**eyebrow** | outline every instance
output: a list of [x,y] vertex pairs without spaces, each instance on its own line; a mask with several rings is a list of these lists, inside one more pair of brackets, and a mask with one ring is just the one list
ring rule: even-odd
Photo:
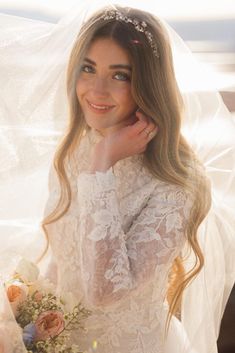
[[[112,64],[114,65],[110,65],[109,68],[112,69],[128,69],[126,70],[132,71],[132,69],[130,65],[124,64]],[[92,60],[88,58],[85,58],[84,61],[85,61],[95,66],[96,66],[96,63]]]

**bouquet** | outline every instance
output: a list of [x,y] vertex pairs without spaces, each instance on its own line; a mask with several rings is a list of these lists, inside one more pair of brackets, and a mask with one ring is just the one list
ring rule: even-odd
[[70,292],[65,297],[55,295],[55,286],[47,280],[39,276],[39,271],[36,265],[23,259],[19,263],[13,276],[5,284],[6,293],[15,317],[17,323],[22,331],[22,339],[28,353],[82,353],[77,345],[70,345],[71,334],[74,330],[81,329],[85,330],[81,322],[92,313],[83,307],[81,303],[76,303],[74,298]]

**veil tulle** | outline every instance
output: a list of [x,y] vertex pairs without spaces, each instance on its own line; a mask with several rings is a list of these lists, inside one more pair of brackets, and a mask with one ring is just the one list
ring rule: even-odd
[[[21,255],[34,261],[42,252],[46,242],[40,225],[48,195],[48,174],[55,150],[67,123],[68,110],[65,85],[67,61],[75,38],[83,22],[96,9],[108,2],[84,1],[75,7],[56,24],[52,24],[1,14],[0,19],[0,73],[2,84],[0,100],[0,257],[0,275],[2,283],[14,269]],[[213,353],[217,352],[216,344],[222,315],[235,278],[235,209],[234,205],[235,193],[235,125],[219,94],[211,88],[205,88],[204,83],[211,82],[211,78],[207,70],[198,65],[184,43],[168,24],[163,21],[171,39],[177,80],[185,99],[185,114],[183,124],[183,132],[205,165],[212,183],[213,201],[211,210],[200,228],[199,237],[205,258],[205,267],[184,293],[181,318],[182,326],[188,338],[179,352]],[[1,290],[0,311],[0,335],[17,328],[2,286]],[[146,4],[139,5],[129,0],[124,5],[146,9]],[[147,10],[157,16],[158,12],[157,5],[152,3]],[[21,335],[15,332],[15,340],[21,342]],[[186,265],[190,267],[190,257]],[[3,322],[11,323],[6,327]],[[10,345],[6,351],[11,352]]]

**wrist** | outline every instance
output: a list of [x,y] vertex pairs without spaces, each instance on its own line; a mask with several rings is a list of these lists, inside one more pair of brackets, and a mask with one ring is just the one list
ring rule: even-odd
[[117,162],[114,158],[110,153],[109,149],[103,148],[105,147],[101,144],[97,144],[95,147],[91,157],[90,167],[89,170],[91,173],[95,173],[97,171],[101,172],[105,172]]

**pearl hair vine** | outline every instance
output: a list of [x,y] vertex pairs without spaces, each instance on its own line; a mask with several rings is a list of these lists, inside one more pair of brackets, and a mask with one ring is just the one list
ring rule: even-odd
[[160,57],[157,44],[154,40],[153,35],[152,33],[148,31],[148,26],[146,22],[144,21],[139,21],[138,19],[134,18],[133,19],[127,16],[123,15],[120,11],[114,10],[106,10],[104,14],[101,17],[101,19],[106,20],[115,19],[118,21],[122,21],[126,23],[130,23],[134,25],[135,29],[139,32],[140,32],[144,33],[153,51],[154,55],[158,58]]

